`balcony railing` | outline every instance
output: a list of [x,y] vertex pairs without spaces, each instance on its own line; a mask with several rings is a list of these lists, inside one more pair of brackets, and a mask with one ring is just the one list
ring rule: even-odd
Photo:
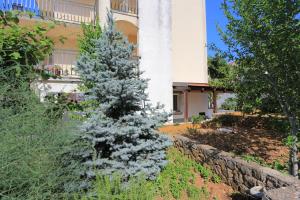
[[42,66],[43,70],[49,74],[53,76],[55,76],[63,78],[77,78],[79,77],[75,70],[74,70],[76,63],[77,57],[79,53],[78,51],[70,50],[65,50],[57,49],[53,51],[53,53],[44,62]]
[[129,14],[136,15],[138,14],[138,0],[111,0],[111,9],[115,11],[121,12]]
[[35,13],[36,16],[48,19],[73,23],[92,23],[96,20],[96,15],[95,6],[87,4],[75,2],[67,0],[0,0],[0,10],[8,11],[10,10],[29,11]]

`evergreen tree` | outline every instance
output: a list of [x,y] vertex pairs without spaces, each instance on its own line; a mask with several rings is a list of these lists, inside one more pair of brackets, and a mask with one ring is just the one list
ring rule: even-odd
[[148,97],[144,90],[147,88],[147,80],[140,78],[141,73],[137,70],[138,66],[138,61],[132,59],[132,53],[134,48],[124,37],[121,33],[116,30],[112,14],[108,14],[108,25],[105,27],[100,39],[95,41],[95,53],[91,58],[91,54],[83,54],[79,59],[77,65],[78,71],[84,81],[93,83],[88,93],[88,98],[95,100],[97,103],[97,107],[91,114],[83,126],[84,135],[82,138],[87,141],[91,148],[85,155],[85,163],[89,169],[86,174],[88,178],[94,177],[98,172],[102,174],[122,173],[125,179],[138,174],[143,174],[149,179],[154,179],[167,162],[165,152],[166,148],[171,145],[171,141],[165,136],[158,134],[157,127],[167,120],[167,114],[160,111],[159,107],[153,108],[146,103]]

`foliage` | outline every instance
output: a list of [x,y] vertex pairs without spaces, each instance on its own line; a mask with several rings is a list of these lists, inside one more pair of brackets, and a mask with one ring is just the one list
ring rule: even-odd
[[236,111],[238,107],[237,100],[236,98],[230,97],[232,98],[227,98],[221,106],[221,109],[227,110],[231,110]]
[[130,178],[129,182],[124,185],[122,175],[118,174],[114,174],[111,176],[97,176],[95,183],[93,184],[93,188],[87,196],[82,198],[82,200],[91,200],[95,199],[108,200],[151,200],[155,198],[156,192],[155,186],[152,182],[148,181],[142,176]]
[[236,73],[236,69],[235,64],[230,64],[218,53],[216,53],[215,56],[211,57],[208,58],[208,73],[210,78],[209,82],[211,86],[222,88],[233,90],[235,85]]
[[[68,94],[64,93],[61,93],[57,94],[48,94],[45,98],[45,102],[48,103],[49,107],[48,105],[47,112],[49,117],[52,118],[62,119],[64,114],[69,111],[74,111],[81,110],[83,109],[81,104],[76,102],[73,102],[68,99]],[[75,114],[72,114],[72,116],[75,116]]]
[[88,90],[88,99],[94,100],[97,104],[96,108],[91,112],[90,116],[84,124],[82,128],[84,136],[81,138],[88,143],[90,147],[89,151],[84,153],[86,160],[85,164],[90,168],[86,173],[87,179],[92,178],[100,172],[105,175],[117,172],[122,173],[125,180],[129,177],[144,174],[147,179],[154,179],[161,170],[167,163],[165,153],[165,149],[172,144],[168,137],[158,133],[158,126],[167,121],[167,114],[159,112],[159,107],[153,108],[147,104],[148,97],[145,91],[147,87],[147,80],[141,78],[138,69],[138,61],[131,59],[133,47],[124,37],[121,33],[116,31],[111,12],[108,16],[108,25],[104,30],[101,37],[95,41],[95,49],[94,56],[87,54],[83,54],[79,59],[77,65],[77,69],[83,80],[92,83],[93,86]]
[[290,159],[291,175],[298,176],[297,140],[297,136],[299,126],[300,108],[300,70],[299,66],[300,60],[300,21],[299,23],[300,2],[296,0],[285,1],[279,0],[270,1],[268,0],[225,0],[222,6],[228,22],[225,32],[221,32],[224,41],[229,47],[231,58],[237,63],[239,79],[237,86],[238,99],[246,105],[248,110],[256,108],[263,104],[263,99],[267,99],[267,102],[274,102],[272,106],[278,110],[287,117],[290,123],[291,130],[291,134],[295,139],[294,143],[291,148]]
[[163,170],[155,181],[149,181],[142,175],[130,178],[128,182],[124,184],[122,174],[114,174],[110,176],[97,176],[96,180],[94,181],[93,188],[82,200],[104,199],[141,200],[150,200],[160,197],[164,199],[179,199],[184,191],[187,194],[189,199],[194,200],[208,199],[210,197],[210,193],[205,186],[199,188],[194,185],[195,178],[195,174],[198,173],[207,181],[212,181],[219,184],[221,180],[219,176],[215,175],[212,171],[193,161],[174,148],[170,148],[167,152],[169,162],[165,169]]
[[191,118],[192,124],[199,124],[203,121],[205,120],[205,116],[201,115],[196,115],[192,116],[192,120]]
[[79,46],[80,54],[85,54],[94,55],[96,46],[95,45],[95,41],[99,39],[101,36],[102,32],[99,20],[96,20],[95,26],[94,24],[89,24],[83,23],[81,26],[83,32],[83,36],[79,38]]
[[[83,33],[82,37],[80,37],[78,41],[79,45],[79,47],[80,55],[83,56],[87,55],[92,58],[96,58],[96,41],[100,38],[101,38],[102,31],[99,20],[98,21],[97,19],[95,24],[87,24],[83,23],[81,26]],[[80,88],[82,92],[86,92],[92,87],[94,83],[87,80],[83,80],[83,82],[80,87]],[[93,102],[86,101],[85,103],[88,109],[93,106]]]
[[194,115],[194,117],[193,115],[191,119],[192,125],[192,126],[187,128],[188,133],[191,134],[196,134],[198,133],[198,129],[199,129],[201,125],[201,121],[202,123],[205,119],[205,116],[203,115]]
[[[22,99],[22,104],[18,109],[17,114],[14,107],[6,108],[0,107],[0,198],[3,199],[61,199],[68,192],[73,191],[76,187],[76,183],[79,176],[76,171],[80,165],[73,162],[71,158],[68,154],[73,148],[72,142],[76,138],[74,134],[76,130],[67,124],[63,122],[59,122],[56,118],[50,118],[47,112],[48,104],[44,104],[40,103],[38,98],[29,90],[16,89],[15,93]],[[0,86],[0,96],[6,95],[5,90],[2,90],[3,86]]]
[[221,115],[215,118],[214,120],[218,122],[221,126],[229,127],[236,126],[241,119],[242,118],[238,116],[223,114],[225,115]]
[[218,184],[221,180],[220,177],[216,175],[209,169],[203,166],[188,158],[180,152],[174,148],[170,148],[168,152],[168,157],[169,163],[157,179],[156,183],[158,190],[162,197],[169,199],[172,197],[176,199],[180,199],[182,192],[186,191],[190,199],[209,199],[209,194],[205,186],[199,189],[194,185],[195,181],[195,172],[197,172],[207,181],[212,181]]
[[16,86],[21,82],[31,82],[35,77],[35,66],[49,54],[52,50],[54,43],[46,34],[53,26],[53,24],[43,25],[39,23],[35,24],[31,27],[27,27],[19,25],[19,17],[27,14],[16,12],[6,12],[0,11],[0,67],[1,65],[0,74],[0,83],[4,82]]
[[271,163],[267,163],[266,161],[259,157],[254,155],[244,154],[246,155],[242,155],[242,159],[248,162],[254,162],[262,166],[267,167],[274,169],[283,173],[287,173],[288,169],[288,165],[284,164],[283,164],[277,160],[276,160]]
[[76,130],[66,123],[61,121],[61,116],[62,110],[58,109],[52,109],[56,106],[51,101],[42,104],[31,89],[31,84],[37,77],[37,70],[36,65],[40,63],[51,51],[53,46],[53,42],[46,34],[53,24],[37,24],[27,27],[19,25],[19,17],[24,15],[29,17],[33,16],[22,13],[14,12],[6,12],[0,11],[0,112],[0,199],[62,199],[68,195],[72,191],[77,190],[79,183],[79,163],[73,161],[73,151]]

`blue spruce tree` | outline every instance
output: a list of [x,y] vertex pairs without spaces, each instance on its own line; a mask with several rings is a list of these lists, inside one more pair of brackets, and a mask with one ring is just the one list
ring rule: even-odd
[[83,139],[86,140],[91,148],[85,156],[85,160],[88,170],[86,174],[88,178],[92,178],[98,173],[110,175],[116,172],[121,173],[126,178],[140,174],[144,175],[149,179],[155,179],[156,176],[167,163],[165,150],[172,144],[169,138],[158,133],[157,127],[168,120],[166,112],[161,112],[159,107],[154,108],[147,104],[148,95],[144,92],[147,87],[147,80],[141,78],[141,74],[138,69],[138,61],[132,59],[132,53],[135,47],[129,43],[120,32],[116,30],[111,12],[108,16],[108,23],[101,36],[101,38],[95,41],[95,50],[94,55],[84,54],[80,56],[77,65],[77,69],[83,80],[93,84],[88,93],[88,98],[92,99],[97,103],[97,107],[89,116],[83,127],[84,134]]

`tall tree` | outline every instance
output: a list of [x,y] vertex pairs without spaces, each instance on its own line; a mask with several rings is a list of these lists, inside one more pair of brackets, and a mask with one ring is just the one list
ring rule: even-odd
[[79,39],[79,46],[80,52],[81,54],[86,53],[88,53],[92,55],[95,53],[95,41],[101,37],[101,34],[102,32],[99,20],[96,20],[95,24],[87,24],[83,23],[81,26],[82,28],[83,34]]
[[27,27],[20,25],[19,20],[19,16],[33,17],[29,14],[25,13],[21,13],[17,11],[9,12],[0,11],[0,83],[9,83],[20,84],[20,81],[24,81],[29,82],[36,77],[34,75],[36,65],[40,63],[45,57],[51,53],[54,44],[52,40],[46,34],[54,25],[53,23],[49,23],[49,25],[44,25],[40,23],[37,23],[32,26]]
[[82,55],[79,59],[77,65],[78,71],[84,81],[93,83],[88,93],[90,99],[94,99],[97,103],[97,107],[87,120],[83,127],[84,134],[83,139],[86,140],[91,148],[86,155],[86,165],[90,168],[86,175],[91,178],[98,173],[111,174],[115,172],[121,172],[125,178],[141,173],[150,179],[154,179],[166,162],[165,150],[171,143],[167,137],[158,133],[157,128],[161,123],[166,121],[166,115],[151,107],[146,103],[148,97],[144,90],[147,88],[147,80],[141,78],[138,68],[138,61],[132,59],[132,53],[134,48],[124,37],[120,32],[116,31],[115,24],[113,20],[112,14],[108,14],[108,25],[104,30],[100,39],[95,42],[94,56],[88,53]]
[[37,23],[28,27],[20,25],[19,20],[19,16],[33,17],[29,14],[25,13],[21,13],[17,11],[9,12],[0,11],[0,80],[1,88],[7,92],[3,92],[4,96],[0,96],[0,107],[14,107],[15,111],[18,112],[18,106],[22,107],[24,100],[22,99],[23,95],[13,95],[16,90],[30,90],[30,85],[36,78],[36,67],[52,50],[54,43],[47,35],[47,32],[54,26],[53,22],[48,25]]
[[208,60],[208,67],[209,81],[211,86],[218,87],[233,90],[235,86],[236,78],[236,70],[235,64],[231,64],[227,62],[223,55],[216,53],[213,57],[209,57]]
[[290,125],[290,137],[292,141],[290,153],[290,173],[294,176],[298,176],[297,137],[299,125],[300,107],[300,27],[299,17],[300,5],[300,0],[224,0],[222,7],[228,20],[228,23],[225,31],[221,32],[224,42],[228,45],[231,57],[237,64],[239,77],[238,95],[251,106],[255,106],[262,103],[262,99],[267,99],[280,107],[282,113],[288,118]]

